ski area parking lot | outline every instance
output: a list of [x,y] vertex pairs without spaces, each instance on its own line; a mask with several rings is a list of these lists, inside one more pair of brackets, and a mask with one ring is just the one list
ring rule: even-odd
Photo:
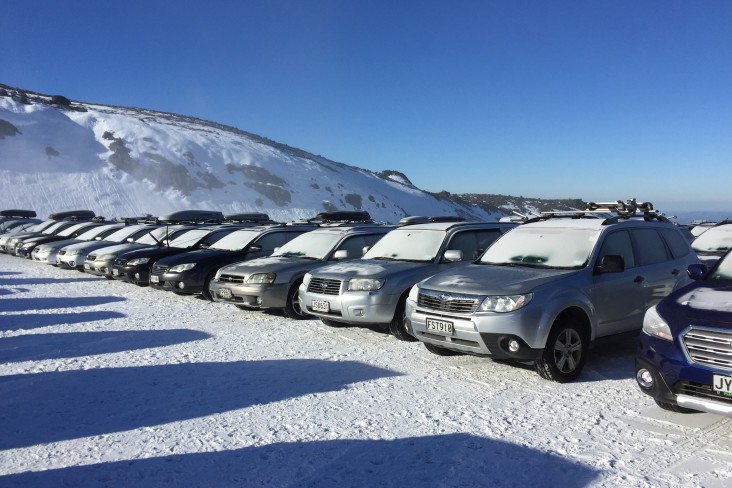
[[636,338],[612,339],[594,349],[579,379],[566,385],[543,380],[530,368],[469,356],[439,357],[428,352],[422,344],[402,342],[385,333],[358,327],[328,327],[316,319],[297,321],[275,314],[241,310],[235,306],[138,287],[0,254],[0,487],[114,486],[257,486],[276,487],[369,486],[470,487],[491,486],[640,487],[677,486],[728,487],[732,478],[732,419],[702,413],[686,415],[663,411],[639,390],[632,375]]

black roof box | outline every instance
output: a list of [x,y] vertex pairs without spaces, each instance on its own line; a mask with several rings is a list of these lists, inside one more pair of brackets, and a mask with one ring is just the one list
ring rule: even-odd
[[13,217],[28,218],[32,218],[37,216],[36,212],[32,210],[9,209],[0,211],[0,216],[5,217]]
[[90,210],[75,210],[71,211],[67,211],[54,213],[49,215],[48,218],[52,220],[70,220],[68,219],[86,220],[95,217],[95,213]]
[[216,221],[222,221],[224,218],[223,213],[219,211],[201,210],[183,210],[162,215],[157,218],[158,221],[167,222],[193,222]]
[[465,221],[465,219],[457,216],[444,215],[442,216],[411,216],[400,219],[400,225],[411,225],[428,223],[451,222],[460,222]]
[[229,214],[224,216],[225,221],[240,222],[259,222],[266,223],[273,222],[267,213],[239,213],[237,214]]
[[331,211],[318,213],[315,217],[308,220],[308,222],[315,223],[349,222],[362,222],[373,221],[369,213],[365,211],[347,211]]

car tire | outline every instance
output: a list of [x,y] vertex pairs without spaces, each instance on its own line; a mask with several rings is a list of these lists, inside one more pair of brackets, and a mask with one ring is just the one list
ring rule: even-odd
[[462,355],[461,352],[449,349],[425,342],[424,345],[427,350],[432,353],[441,356],[449,356]]
[[213,301],[213,299],[209,289],[210,282],[212,281],[215,275],[215,272],[212,272],[204,281],[202,291],[201,293],[202,297],[209,301]]
[[330,319],[323,318],[321,317],[320,319],[322,323],[328,326],[333,327],[343,327],[347,326],[347,324],[342,322],[335,321]]
[[394,337],[402,341],[413,342],[418,340],[410,334],[407,330],[405,323],[406,315],[405,317],[406,294],[401,297],[396,308],[393,319],[389,324],[389,331]]
[[560,383],[570,382],[579,376],[584,366],[589,348],[588,339],[585,329],[574,320],[568,318],[557,321],[552,328],[543,352],[535,364],[537,373],[543,378]]
[[311,315],[304,311],[299,299],[299,287],[302,281],[298,281],[292,286],[288,292],[287,297],[286,305],[283,309],[284,315],[289,318],[299,320],[308,318]]
[[678,413],[684,413],[684,414],[697,412],[697,411],[683,407],[682,407],[675,403],[667,402],[655,399],[656,404],[662,409],[668,411]]

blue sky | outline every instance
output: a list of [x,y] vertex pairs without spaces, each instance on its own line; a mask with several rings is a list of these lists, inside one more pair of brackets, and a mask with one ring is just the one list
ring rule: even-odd
[[634,197],[679,207],[732,210],[732,7],[730,0],[643,0],[368,1],[326,0],[191,1],[3,0],[0,16],[0,83],[84,101],[145,108],[190,115],[230,125],[342,162],[377,171],[387,169],[401,170],[421,189],[458,193],[492,193],[550,198],[569,197],[600,201]]

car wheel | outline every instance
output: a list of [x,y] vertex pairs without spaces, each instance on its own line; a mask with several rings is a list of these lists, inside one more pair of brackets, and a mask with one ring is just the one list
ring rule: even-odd
[[406,314],[405,316],[406,295],[403,295],[400,299],[395,311],[393,319],[389,324],[389,330],[392,335],[399,340],[411,342],[418,340],[408,332],[405,324]]
[[448,356],[461,355],[461,352],[445,348],[429,343],[424,342],[424,345],[427,350],[432,353],[441,356]]
[[539,375],[543,378],[561,383],[572,381],[579,376],[585,363],[588,349],[588,338],[584,330],[575,320],[565,319],[555,323],[548,338],[547,343],[540,357],[536,362],[536,369]]
[[330,319],[323,318],[321,317],[320,319],[323,324],[333,327],[343,327],[347,326],[347,324],[342,322],[335,321]]
[[215,271],[214,270],[204,281],[203,285],[202,294],[201,292],[202,297],[209,301],[213,301],[213,299],[209,289],[210,282],[212,281],[215,275]]
[[679,413],[693,413],[697,411],[683,407],[682,407],[675,403],[667,402],[655,399],[655,401],[658,406],[664,410]]
[[298,320],[310,317],[310,314],[304,311],[301,305],[298,292],[301,281],[298,281],[292,286],[288,292],[286,305],[283,309],[283,314],[289,318]]

